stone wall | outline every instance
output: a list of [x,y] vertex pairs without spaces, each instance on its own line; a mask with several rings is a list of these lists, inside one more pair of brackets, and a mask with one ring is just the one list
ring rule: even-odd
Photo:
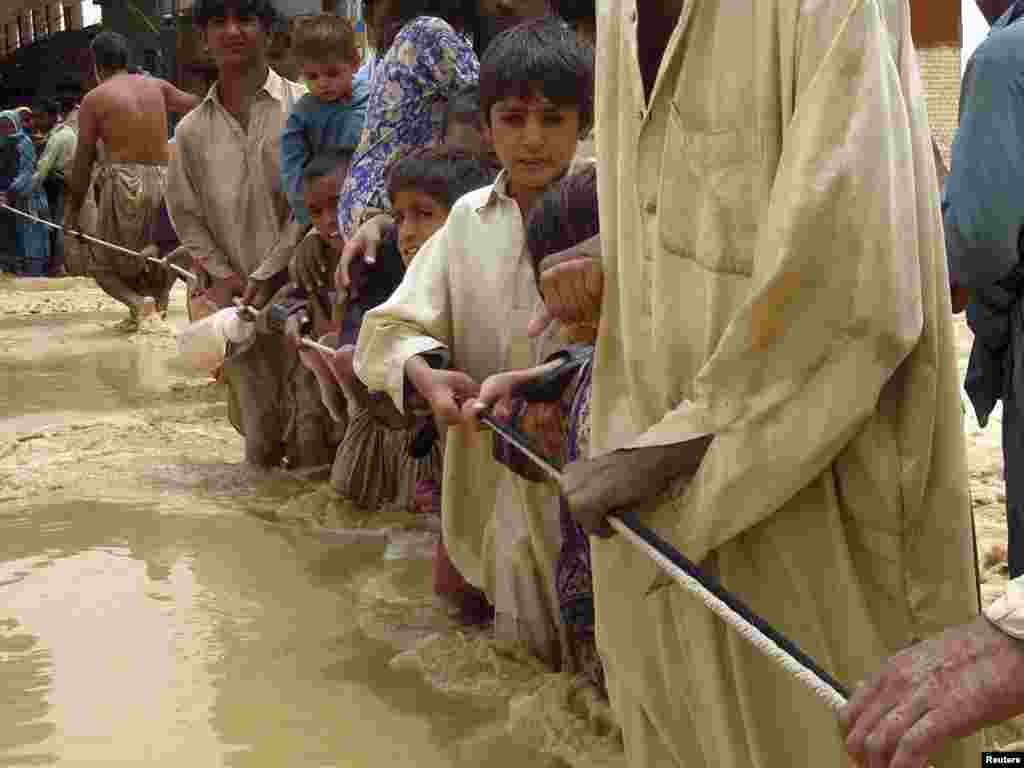
[[961,74],[961,50],[959,46],[942,46],[918,50],[918,54],[927,97],[929,117],[933,132],[948,166],[950,149],[958,123],[958,114]]

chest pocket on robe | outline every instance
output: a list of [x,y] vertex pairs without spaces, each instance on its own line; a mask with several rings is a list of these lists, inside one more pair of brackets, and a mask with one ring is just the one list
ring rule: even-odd
[[677,256],[694,260],[709,271],[746,276],[751,275],[760,201],[756,199],[760,162],[748,131],[732,130],[707,132],[689,131],[684,128],[677,108],[673,102],[666,128],[663,169],[659,192],[658,231],[662,247]]

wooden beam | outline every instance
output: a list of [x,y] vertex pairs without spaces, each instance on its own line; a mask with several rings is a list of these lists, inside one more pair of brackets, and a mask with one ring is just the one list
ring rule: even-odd
[[915,44],[919,49],[949,45],[959,46],[962,40],[961,19],[961,0],[911,0],[912,36]]

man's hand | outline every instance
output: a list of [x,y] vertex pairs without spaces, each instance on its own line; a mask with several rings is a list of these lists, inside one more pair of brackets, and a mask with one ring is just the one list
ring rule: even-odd
[[251,279],[246,282],[245,288],[242,294],[242,303],[258,310],[263,308],[266,303],[271,299],[274,294],[273,286],[269,280],[259,280]]
[[289,267],[290,276],[293,283],[304,289],[309,296],[315,296],[320,289],[326,287],[329,281],[329,265],[323,248],[298,248]]
[[[480,391],[479,385],[468,375],[459,371],[433,369],[422,357],[417,355],[409,359],[405,365],[405,373],[408,380],[429,406],[435,418],[440,425],[452,426],[463,422],[461,406],[465,400],[477,397]],[[408,412],[410,404],[406,402],[406,409]]]
[[953,628],[894,655],[867,684],[859,686],[840,714],[840,722],[851,757],[863,768],[924,768],[930,755],[952,740],[967,736],[988,725],[1001,722],[1024,712],[1024,642],[1006,634],[981,617],[969,624]]
[[544,259],[539,265],[540,277],[540,289],[544,298],[545,310],[543,314],[532,321],[528,330],[530,337],[537,337],[556,319],[564,324],[581,323],[598,323],[603,293],[603,271],[599,260],[586,256],[577,256],[572,258],[560,257]]
[[561,484],[561,493],[568,503],[571,513],[586,533],[608,538],[613,532],[606,519],[609,514],[619,509],[641,505],[654,499],[682,477],[693,477],[710,443],[710,438],[705,437],[673,445],[621,450],[592,459],[573,462],[564,469]]
[[243,294],[245,286],[240,278],[236,274],[232,274],[229,278],[221,279],[210,276],[211,284],[205,294],[207,298],[213,301],[218,307],[222,308],[232,306],[234,298]]
[[0,205],[8,205],[8,206],[12,205],[10,195],[5,191],[0,193]]
[[385,214],[381,214],[364,223],[343,248],[335,275],[335,284],[339,291],[348,291],[351,298],[358,298],[360,285],[369,269],[375,264],[378,250],[385,235],[394,229],[395,224],[394,219]]
[[953,314],[959,314],[965,310],[969,301],[970,294],[968,289],[955,283],[950,283],[952,310]]

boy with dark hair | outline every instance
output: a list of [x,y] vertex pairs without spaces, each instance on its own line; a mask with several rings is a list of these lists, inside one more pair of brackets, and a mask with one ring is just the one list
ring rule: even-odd
[[493,144],[484,133],[484,122],[480,107],[479,86],[475,84],[460,89],[449,99],[445,114],[442,144],[467,150],[478,155],[493,167],[495,176],[500,168],[500,163],[494,151]]
[[[291,214],[280,176],[280,141],[288,113],[306,91],[301,85],[281,77],[268,64],[269,34],[275,14],[266,0],[199,0],[193,10],[204,41],[217,65],[218,79],[198,107],[184,117],[175,132],[176,147],[168,176],[167,202],[174,228],[202,278],[193,298],[220,307],[230,306],[235,296],[260,309],[273,294],[276,286],[260,268],[264,261],[275,255]],[[248,344],[232,348],[222,368],[229,393],[229,418],[245,439],[246,462],[260,467],[277,467],[287,457],[291,468],[320,466],[330,460],[320,452],[295,451],[285,437],[291,423],[280,404],[285,372],[299,364],[294,349],[286,349],[273,334],[255,334]]]
[[465,194],[493,183],[495,174],[484,160],[467,151],[442,145],[414,151],[394,164],[387,174],[387,188],[397,227],[398,246],[404,263],[408,266],[423,244],[443,226],[453,205]]
[[270,0],[195,0],[192,9],[192,17],[197,27],[204,29],[221,26],[225,23],[229,10],[233,11],[240,21],[257,20],[265,33],[269,32],[279,17]]
[[288,118],[282,137],[281,148],[282,181],[297,220],[302,225],[310,224],[310,214],[303,201],[303,170],[312,157],[322,150],[332,147],[354,148],[359,144],[369,98],[369,84],[365,79],[354,77],[360,65],[354,30],[350,22],[337,14],[323,13],[301,21],[293,31],[292,54],[301,70],[309,92],[297,102]]
[[[553,347],[551,338],[530,341],[526,330],[540,303],[529,255],[525,251],[524,215],[552,182],[562,177],[572,162],[579,136],[588,129],[592,114],[593,56],[561,21],[549,17],[513,28],[496,38],[483,57],[480,81],[486,132],[504,168],[494,184],[466,195],[455,204],[444,227],[423,246],[392,298],[366,315],[358,342],[354,369],[371,391],[386,391],[401,411],[417,396],[428,404],[439,424],[456,427],[462,423],[461,400],[477,395],[480,380],[498,371],[531,366]],[[457,568],[470,583],[485,590],[497,609],[496,632],[501,638],[521,641],[539,656],[555,664],[560,656],[560,627],[553,576],[560,540],[557,496],[548,488],[528,483],[492,462],[491,438],[465,426],[447,431],[442,511],[445,542]]]

